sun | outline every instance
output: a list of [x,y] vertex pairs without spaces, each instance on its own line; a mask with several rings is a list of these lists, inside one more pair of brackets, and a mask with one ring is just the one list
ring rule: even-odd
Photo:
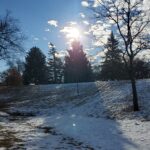
[[68,30],[68,32],[66,36],[68,36],[66,37],[74,40],[76,40],[80,38],[80,34],[79,29],[74,27],[70,27]]
[[74,41],[78,41],[82,40],[83,36],[82,35],[82,31],[80,27],[76,24],[72,25],[70,25],[63,27],[64,28],[59,31],[64,34],[67,41],[68,46],[69,45]]

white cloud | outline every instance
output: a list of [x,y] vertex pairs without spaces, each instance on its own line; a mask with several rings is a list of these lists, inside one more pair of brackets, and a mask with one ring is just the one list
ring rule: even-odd
[[80,13],[80,17],[83,18],[85,18],[85,14],[84,13]]
[[144,6],[144,10],[146,7],[146,9],[150,9],[150,0],[144,0],[143,2]]
[[88,2],[84,0],[84,1],[81,2],[81,5],[84,7],[89,7],[89,3]]
[[50,32],[50,29],[46,28],[45,30],[46,32]]
[[61,50],[55,55],[60,58],[64,58],[67,54],[67,52],[63,50]]
[[87,53],[91,54],[89,53],[94,50],[94,47],[90,47],[92,48],[86,48],[84,49],[86,53]]
[[68,33],[71,27],[67,26],[64,27],[64,28],[59,31],[63,33]]
[[101,0],[94,0],[93,8],[94,7],[98,7],[100,4]]
[[50,20],[49,19],[48,24],[55,27],[58,27],[58,21],[56,20]]
[[89,31],[85,31],[84,34],[85,35],[90,35],[90,32]]
[[146,6],[146,4],[150,6],[150,1],[148,0],[144,0],[143,2]]
[[105,55],[105,52],[103,51],[101,51],[97,53],[97,56],[102,57],[106,56]]
[[149,60],[150,58],[150,50],[146,50],[148,51],[142,51],[139,53],[138,53],[137,57],[141,59]]
[[110,36],[111,30],[108,30],[104,24],[95,24],[91,26],[90,31],[93,35],[95,38],[95,42],[94,40],[93,45],[97,47],[102,46],[105,44],[106,44],[108,37]]
[[56,46],[50,42],[48,42],[48,46],[51,50],[51,48],[55,48]]
[[69,24],[72,25],[77,25],[77,22],[73,21],[70,21]]
[[89,25],[89,22],[85,20],[82,22],[86,25]]
[[39,41],[39,38],[35,37],[34,36],[34,41]]

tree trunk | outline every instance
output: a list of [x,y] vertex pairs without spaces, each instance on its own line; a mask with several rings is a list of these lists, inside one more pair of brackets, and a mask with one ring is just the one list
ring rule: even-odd
[[57,79],[56,66],[56,61],[55,52],[53,56],[54,62],[54,83],[57,83]]
[[78,80],[76,84],[77,84],[77,96],[79,96],[79,89]]
[[133,110],[135,111],[139,111],[138,99],[136,87],[136,83],[134,78],[132,78],[131,81],[132,87],[133,101]]
[[133,63],[133,59],[131,57],[130,59],[130,67],[129,71],[130,77],[132,88],[133,103],[133,110],[135,111],[139,111],[138,98],[137,94],[136,83],[134,71]]

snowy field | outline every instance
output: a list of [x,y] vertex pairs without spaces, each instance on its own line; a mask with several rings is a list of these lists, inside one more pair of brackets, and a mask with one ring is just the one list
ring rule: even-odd
[[22,87],[21,89],[17,88],[8,88],[0,90],[0,150],[150,150],[150,80],[139,80],[137,83],[139,102],[141,111],[137,112],[132,112],[132,106],[131,87],[129,82],[125,81],[83,83],[79,84],[79,96],[77,93],[76,84],[47,85],[31,86]]

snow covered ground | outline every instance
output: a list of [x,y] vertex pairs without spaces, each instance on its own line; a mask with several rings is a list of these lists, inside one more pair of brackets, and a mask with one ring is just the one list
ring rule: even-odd
[[6,149],[33,150],[111,150],[150,150],[150,80],[139,80],[137,83],[139,102],[141,111],[137,112],[132,112],[132,100],[130,83],[126,81],[116,81],[83,83],[79,84],[79,97],[76,90],[77,84],[44,85],[34,86],[29,86],[21,88],[9,89],[4,92],[0,92],[0,150]]

